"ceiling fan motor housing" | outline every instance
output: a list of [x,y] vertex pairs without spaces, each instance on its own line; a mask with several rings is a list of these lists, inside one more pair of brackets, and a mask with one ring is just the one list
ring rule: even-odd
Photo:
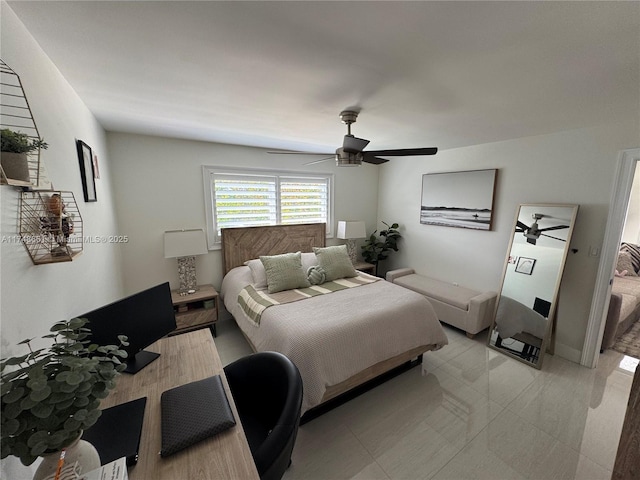
[[354,153],[346,152],[342,147],[336,150],[335,160],[336,158],[336,165],[341,167],[348,166],[361,166],[363,157],[362,153]]
[[340,113],[340,118],[343,124],[350,125],[356,122],[358,116],[358,112],[350,110],[345,110]]

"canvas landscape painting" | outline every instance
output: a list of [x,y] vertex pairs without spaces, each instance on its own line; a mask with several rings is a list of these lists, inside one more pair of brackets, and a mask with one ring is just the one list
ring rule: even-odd
[[436,173],[423,175],[420,224],[445,226],[483,230],[491,230],[494,192],[497,169]]

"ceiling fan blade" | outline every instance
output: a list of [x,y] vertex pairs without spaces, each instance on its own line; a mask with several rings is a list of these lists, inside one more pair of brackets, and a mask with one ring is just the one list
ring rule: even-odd
[[524,222],[517,221],[517,224],[516,224],[518,228],[523,229],[520,231],[525,231],[529,229],[530,227],[523,223]]
[[335,155],[328,157],[317,160],[303,164],[306,165],[312,165],[324,162],[328,160],[330,160],[335,159]]
[[410,156],[429,155],[433,155],[437,153],[438,149],[435,147],[431,147],[429,148],[420,148],[404,149],[386,150],[382,150],[363,152],[375,156]]
[[296,151],[283,150],[279,150],[277,151],[268,151],[265,153],[272,154],[276,154],[287,155],[291,154],[304,155],[320,155],[325,156],[330,155],[334,155],[334,153],[318,153],[314,152]]
[[343,143],[343,151],[350,153],[358,153],[362,151],[370,142],[369,140],[359,138],[352,135],[345,135]]
[[362,160],[363,162],[372,164],[377,165],[388,162],[390,160],[386,159],[380,158],[373,155],[369,152],[362,152],[363,156]]
[[566,239],[564,239],[560,238],[545,234],[541,234],[541,236],[544,236],[553,239],[566,242]]
[[570,227],[567,225],[557,225],[559,226],[548,227],[540,229],[538,230],[542,232],[545,231],[556,230],[568,228]]

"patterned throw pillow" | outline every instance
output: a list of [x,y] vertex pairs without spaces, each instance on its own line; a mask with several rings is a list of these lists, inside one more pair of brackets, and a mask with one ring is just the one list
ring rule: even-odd
[[626,276],[638,276],[635,270],[632,262],[632,258],[629,252],[621,251],[618,256],[617,262],[616,269],[619,272],[627,271]]
[[267,281],[267,288],[269,293],[274,293],[285,290],[310,287],[310,285],[305,272],[302,268],[301,257],[301,252],[270,256],[260,256],[260,260],[263,264],[265,269]]
[[640,245],[633,244],[629,243],[622,243],[621,245],[620,252],[627,252],[630,256],[631,263],[633,267],[631,270],[637,275],[640,271]]
[[314,247],[314,251],[318,260],[319,267],[322,267],[326,275],[326,281],[332,281],[337,279],[357,276],[357,272],[353,266],[349,257],[346,245],[340,245],[321,248]]

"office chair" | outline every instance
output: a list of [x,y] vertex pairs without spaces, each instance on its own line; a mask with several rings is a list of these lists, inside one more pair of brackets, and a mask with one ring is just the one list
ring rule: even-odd
[[300,374],[296,366],[285,355],[275,352],[260,352],[242,358],[226,366],[224,370],[259,475],[262,480],[280,480],[291,462],[291,455],[294,446],[300,420],[303,388]]

